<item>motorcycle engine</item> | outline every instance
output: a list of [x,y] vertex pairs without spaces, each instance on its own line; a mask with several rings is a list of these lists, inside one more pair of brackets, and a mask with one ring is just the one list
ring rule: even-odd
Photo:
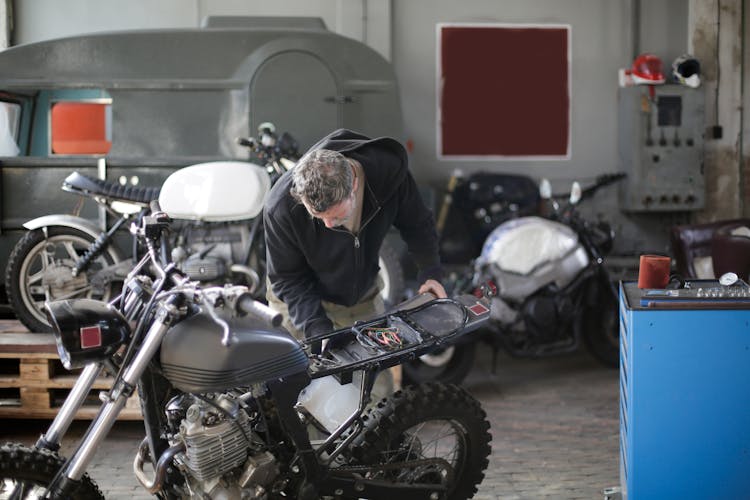
[[210,400],[204,400],[188,395],[179,396],[170,402],[166,411],[171,422],[179,422],[179,430],[169,442],[173,445],[182,440],[186,448],[185,452],[177,455],[174,460],[187,477],[191,491],[200,491],[212,498],[238,499],[247,497],[248,489],[254,498],[272,484],[279,472],[275,457],[268,451],[261,438],[253,430],[253,422],[247,412],[241,408],[236,398],[222,393]]
[[172,259],[184,273],[194,280],[205,282],[220,280],[228,276],[232,264],[244,260],[243,250],[247,248],[249,233],[246,224],[208,224],[197,226],[188,224],[180,232],[177,243],[172,251]]
[[491,300],[491,310],[490,315],[491,319],[497,321],[503,325],[508,326],[512,325],[517,321],[518,315],[518,311],[500,297],[494,296]]
[[542,342],[551,340],[563,336],[567,333],[567,326],[571,324],[575,311],[571,298],[558,292],[555,287],[548,287],[528,299],[522,306],[522,314],[526,331],[533,337]]

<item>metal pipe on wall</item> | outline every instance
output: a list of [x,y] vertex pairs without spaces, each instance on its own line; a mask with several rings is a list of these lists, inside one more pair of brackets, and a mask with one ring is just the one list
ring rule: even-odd
[[641,9],[640,0],[632,0],[631,6],[632,8],[631,16],[632,30],[632,60],[634,60],[640,54],[640,36],[641,14]]
[[12,33],[13,19],[12,12],[13,0],[3,0],[0,4],[0,50],[4,50],[10,46]]

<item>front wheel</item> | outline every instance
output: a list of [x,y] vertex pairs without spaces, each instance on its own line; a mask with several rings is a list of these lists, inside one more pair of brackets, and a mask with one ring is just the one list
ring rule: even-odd
[[[64,460],[57,455],[46,450],[31,449],[19,444],[7,444],[0,447],[0,500],[42,498],[46,489],[50,484],[58,471],[64,464]],[[84,474],[76,491],[70,493],[77,500],[99,500],[104,498],[97,485],[88,476]]]
[[[418,387],[408,387],[386,398],[369,410],[365,418],[365,428],[353,444],[352,455],[361,464],[373,467],[368,474],[371,478],[415,484],[436,484],[446,489],[448,499],[469,499],[475,494],[487,468],[491,437],[489,431],[490,425],[478,401],[467,392],[456,386],[437,383],[429,383]],[[412,462],[399,468],[401,462]]]
[[402,365],[404,382],[417,385],[427,382],[434,382],[438,381],[447,384],[460,384],[468,374],[474,365],[476,346],[473,341],[439,348]]
[[91,235],[69,227],[61,226],[51,226],[46,229],[46,233],[41,229],[30,231],[15,245],[8,260],[5,278],[6,289],[10,305],[21,322],[32,332],[47,332],[51,330],[46,318],[43,307],[45,301],[72,298],[88,298],[107,301],[117,294],[116,284],[107,279],[101,282],[93,278],[97,272],[118,262],[119,258],[110,247],[93,260],[85,271],[73,277],[72,270],[76,263],[84,254],[94,241]]

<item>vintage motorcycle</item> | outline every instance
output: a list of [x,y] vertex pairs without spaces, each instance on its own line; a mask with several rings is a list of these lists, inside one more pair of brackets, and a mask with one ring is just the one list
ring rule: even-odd
[[[604,255],[611,249],[614,235],[609,225],[603,221],[593,223],[583,218],[577,209],[578,203],[598,190],[623,178],[623,173],[599,176],[593,185],[583,190],[577,182],[573,185],[568,203],[561,207],[552,195],[548,181],[542,181],[539,190],[547,216],[529,215],[507,219],[488,234],[479,256],[470,266],[453,273],[446,283],[446,288],[455,292],[470,292],[478,283],[493,282],[499,291],[492,301],[492,316],[482,333],[471,337],[491,343],[495,351],[502,349],[515,357],[538,357],[575,351],[583,343],[594,356],[607,366],[616,367],[619,361],[619,331],[617,291],[603,262]],[[414,384],[437,379],[447,383],[460,383],[473,365],[476,347],[475,342],[467,341],[436,351],[404,364],[404,378]]]
[[[223,184],[245,201],[240,205],[227,197],[226,202],[236,209],[233,220],[216,221],[192,207],[182,223],[174,228],[170,249],[173,261],[189,278],[206,283],[230,283],[247,285],[257,300],[265,297],[265,247],[261,211],[266,195],[277,178],[293,166],[298,157],[298,146],[292,136],[286,132],[277,137],[273,124],[262,123],[257,138],[240,139],[239,144],[249,148],[256,162],[226,161],[203,163],[180,169],[167,178],[161,188],[128,186],[96,179],[74,172],[65,179],[61,189],[83,197],[91,198],[116,220],[104,232],[92,221],[76,215],[47,215],[27,222],[24,226],[28,231],[13,249],[7,263],[5,281],[9,302],[20,321],[32,332],[51,331],[42,305],[48,300],[85,297],[106,301],[117,295],[124,279],[141,252],[134,239],[130,252],[120,247],[115,236],[128,222],[142,218],[149,213],[148,202],[159,197],[192,199],[210,184]],[[398,303],[403,298],[404,282],[400,261],[393,245],[386,240],[380,250],[380,274],[383,284],[382,295],[387,304]]]
[[[169,217],[156,209],[131,227],[148,251],[125,279],[122,294],[109,304],[91,299],[47,301],[45,310],[54,329],[58,351],[65,367],[84,369],[51,426],[33,448],[11,443],[0,447],[0,498],[101,499],[101,492],[85,471],[129,397],[138,389],[146,434],[132,465],[138,481],[150,493],[162,499],[400,498],[404,499],[471,498],[483,478],[490,451],[489,424],[479,402],[461,388],[433,382],[391,394],[375,404],[369,402],[376,374],[381,370],[455,339],[480,326],[490,317],[489,298],[465,295],[450,299],[418,300],[382,316],[299,343],[279,325],[281,316],[253,298],[247,287],[234,285],[205,287],[165,260],[163,236],[170,226]],[[55,453],[75,413],[103,367],[115,375],[111,390],[99,394],[104,404],[69,460]],[[221,200],[211,200],[208,211],[215,219],[232,218]],[[322,354],[311,354],[311,343],[326,341]]]

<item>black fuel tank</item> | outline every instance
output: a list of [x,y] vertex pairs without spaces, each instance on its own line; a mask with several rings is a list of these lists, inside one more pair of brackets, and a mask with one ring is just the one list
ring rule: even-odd
[[221,344],[223,329],[204,313],[199,313],[173,326],[166,335],[161,346],[161,363],[164,374],[176,388],[186,392],[199,393],[225,390],[229,388],[267,381],[305,371],[308,367],[308,358],[298,342],[284,329],[275,329],[250,317],[238,318],[220,314],[234,334],[234,341],[228,347]]

